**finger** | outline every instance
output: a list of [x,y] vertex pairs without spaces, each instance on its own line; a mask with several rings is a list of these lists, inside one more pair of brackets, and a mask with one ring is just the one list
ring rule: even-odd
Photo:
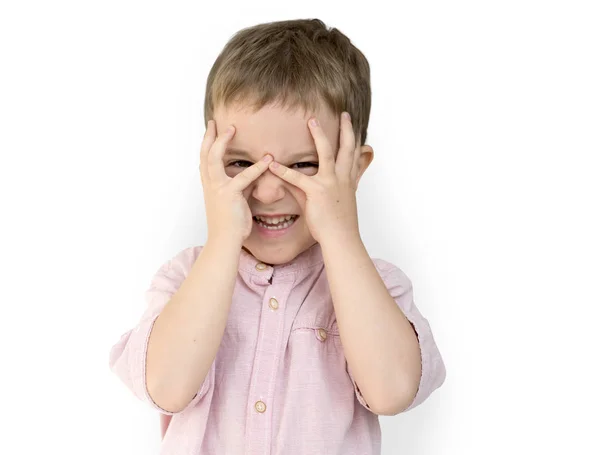
[[206,130],[202,141],[200,153],[200,163],[199,165],[201,176],[203,179],[208,176],[207,171],[207,165],[208,153],[211,147],[214,142],[216,135],[214,125],[215,124],[214,120],[208,120]]
[[342,176],[350,178],[355,160],[356,160],[355,153],[355,137],[350,118],[345,116],[346,112],[344,112],[341,117],[340,126],[340,147],[335,166],[336,175]]
[[273,173],[289,183],[303,190],[306,194],[309,192],[313,184],[310,177],[300,172],[296,171],[277,162],[273,161],[269,166],[269,168]]
[[332,148],[321,126],[317,120],[316,125],[312,123],[316,118],[309,120],[309,130],[310,130],[314,140],[319,158],[319,167],[318,174],[330,174],[334,172],[335,160]]
[[242,192],[246,188],[269,168],[269,164],[273,159],[271,155],[267,154],[261,160],[254,164],[235,176],[230,183],[236,191]]
[[359,159],[361,155],[361,147],[359,143],[355,143],[355,148],[353,152],[353,164],[350,176],[351,181],[357,183],[357,180],[360,169],[359,163]]
[[225,172],[223,161],[223,157],[225,153],[228,144],[235,134],[235,127],[231,124],[226,130],[219,135],[208,152],[207,167],[209,178],[215,183],[219,182],[223,183],[229,180],[230,178]]

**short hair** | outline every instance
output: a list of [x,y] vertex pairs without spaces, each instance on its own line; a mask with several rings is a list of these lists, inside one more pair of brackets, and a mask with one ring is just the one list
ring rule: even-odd
[[360,140],[360,146],[365,144],[371,104],[370,67],[366,58],[360,50],[351,43],[350,39],[336,28],[329,28],[320,19],[298,19],[264,23],[240,30],[228,41],[211,68],[207,80],[204,105],[205,127],[214,115],[214,111],[217,106],[229,107],[235,105],[253,108],[255,112],[270,103],[292,110],[302,107],[306,115],[307,108],[315,112],[322,101],[338,117],[344,110],[350,113],[356,140]]

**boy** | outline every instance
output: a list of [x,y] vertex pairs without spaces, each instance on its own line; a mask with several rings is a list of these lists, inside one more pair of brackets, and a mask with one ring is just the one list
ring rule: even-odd
[[146,294],[148,308],[137,327],[124,334],[111,351],[110,367],[132,391],[164,416],[162,454],[380,454],[381,438],[378,415],[394,415],[417,406],[445,381],[446,370],[428,324],[414,304],[411,281],[399,268],[381,259],[370,259],[359,235],[355,194],[360,178],[373,158],[373,149],[365,143],[370,107],[370,75],[367,61],[344,35],[315,19],[286,21],[263,24],[240,31],[227,43],[208,76],[205,103],[206,132],[201,146],[200,169],[209,231],[205,245],[186,248],[158,269]]

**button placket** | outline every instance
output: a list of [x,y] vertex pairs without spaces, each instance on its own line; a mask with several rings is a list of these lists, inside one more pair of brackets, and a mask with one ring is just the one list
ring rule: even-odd
[[262,400],[261,402],[260,400],[255,403],[255,407],[256,411],[260,413],[264,413],[266,410],[266,405]]
[[[263,272],[268,269],[269,266],[267,264],[260,262],[259,262],[255,264],[255,269],[260,272]],[[269,284],[272,284],[272,279],[273,277],[271,272],[271,275],[268,279]],[[265,277],[264,273],[260,275],[263,277]]]
[[285,315],[292,282],[288,281],[269,286],[263,297],[261,309],[262,315],[259,325],[257,344],[254,359],[253,373],[250,383],[245,436],[245,441],[248,452],[263,453],[271,441],[254,438],[253,435],[270,431],[273,410],[270,408],[276,388],[278,365],[281,360],[281,351],[286,339],[284,333],[286,329],[286,322]]

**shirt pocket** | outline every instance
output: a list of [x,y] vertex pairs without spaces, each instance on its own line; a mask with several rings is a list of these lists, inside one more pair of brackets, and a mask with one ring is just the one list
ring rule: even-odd
[[[333,309],[328,311],[321,308],[313,312],[300,313],[293,323],[284,358],[284,374],[287,379],[288,390],[298,391],[292,399],[300,403],[307,409],[317,410],[322,408],[329,409],[335,409],[345,415],[353,415],[354,389],[347,370],[347,364],[344,354],[337,323]],[[332,412],[333,416],[338,412]]]
[[339,333],[333,305],[330,298],[320,298],[318,299],[307,299],[302,305],[292,323],[291,330],[291,335],[307,331],[312,332],[313,338],[318,341],[323,342],[328,340],[330,336],[339,336]]
[[313,326],[298,326],[293,328],[289,337],[296,338],[302,334],[310,334],[310,337],[305,342],[324,343],[328,342],[331,343],[335,343],[339,341],[339,333],[336,321],[331,324],[316,324]]

